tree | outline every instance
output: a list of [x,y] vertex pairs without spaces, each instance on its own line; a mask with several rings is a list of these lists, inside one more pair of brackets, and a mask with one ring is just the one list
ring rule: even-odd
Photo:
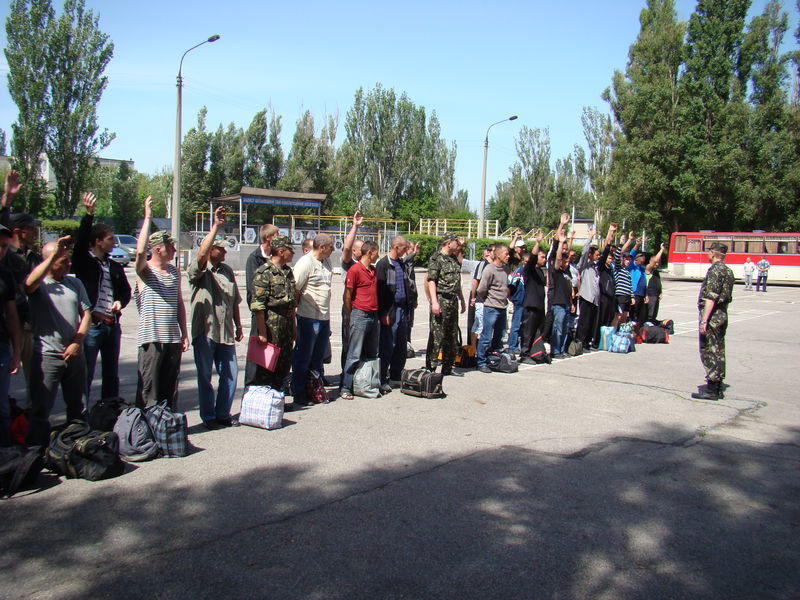
[[543,223],[547,211],[547,198],[546,194],[551,181],[550,156],[550,141],[548,129],[529,128],[523,125],[515,143],[521,171],[520,176],[524,184],[527,199],[532,209],[531,215],[533,223]]
[[6,156],[7,151],[7,145],[6,132],[0,127],[0,155]]
[[245,135],[245,155],[244,178],[246,185],[269,189],[274,189],[284,173],[284,158],[280,140],[281,128],[281,117],[276,115],[273,109],[270,107],[256,113]]
[[583,176],[587,179],[593,202],[593,207],[597,208],[604,204],[611,172],[614,143],[614,135],[613,126],[610,116],[602,113],[594,107],[583,107],[581,119],[584,136],[589,150],[588,161],[582,149],[576,152],[576,172]]
[[13,0],[6,21],[7,44],[4,52],[8,65],[8,91],[18,110],[17,119],[11,129],[12,168],[18,170],[23,186],[15,201],[15,208],[26,212],[39,213],[42,206],[42,197],[46,190],[40,176],[40,158],[45,149],[47,135],[49,102],[49,80],[47,76],[48,44],[50,25],[54,15],[50,0]]
[[640,14],[640,32],[629,51],[629,58],[625,73],[615,72],[611,88],[605,90],[603,97],[609,104],[618,127],[608,192],[620,214],[631,216],[649,230],[664,231],[666,227],[677,230],[687,222],[681,189],[688,184],[682,181],[684,162],[684,142],[679,112],[680,108],[679,80],[685,52],[684,37],[687,25],[677,21],[673,0],[649,0]]
[[60,216],[67,217],[73,214],[92,171],[96,166],[95,156],[113,140],[114,134],[104,130],[98,134],[97,107],[107,84],[107,78],[103,73],[113,54],[113,45],[107,35],[100,30],[98,17],[90,10],[86,11],[84,0],[65,0],[63,12],[57,19],[50,21],[45,68],[42,76],[48,81],[50,108],[48,116],[46,151],[56,178],[56,206]]
[[207,168],[212,136],[206,131],[206,121],[207,111],[206,107],[202,107],[198,113],[197,124],[185,134],[182,145],[181,198],[181,226],[187,228],[194,229],[196,212],[207,210],[206,202],[211,196]]
[[142,206],[137,197],[137,187],[132,171],[126,162],[122,161],[119,166],[112,186],[111,199],[111,204],[115,219],[115,229],[117,233],[134,234],[138,219],[142,213]]

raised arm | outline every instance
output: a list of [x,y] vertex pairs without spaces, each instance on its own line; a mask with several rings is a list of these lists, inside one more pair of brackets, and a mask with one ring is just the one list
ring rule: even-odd
[[541,230],[536,231],[535,240],[535,244],[532,250],[531,251],[531,255],[538,255],[540,248],[542,238],[542,234]]
[[588,261],[588,251],[592,243],[594,235],[594,229],[590,227],[588,230],[588,238],[582,250],[582,251],[578,266],[579,272],[585,268]]
[[21,186],[19,179],[18,171],[12,170],[7,173],[4,184],[2,199],[0,199],[0,223],[4,226],[8,227],[10,218],[10,210],[13,199],[20,190]]
[[342,249],[341,260],[342,264],[348,263],[352,258],[352,247],[356,238],[357,232],[363,221],[363,217],[358,209],[353,216],[353,223],[344,241]]
[[135,268],[138,275],[143,278],[146,276],[148,270],[147,259],[147,248],[152,217],[152,198],[149,194],[144,202],[144,218],[142,226],[138,236]]
[[93,217],[95,209],[96,196],[90,192],[85,192],[82,201],[86,214],[81,220],[72,254],[74,263],[83,261],[89,249],[89,236],[93,223]]
[[554,237],[560,239],[565,227],[569,222],[569,213],[562,213],[560,217],[560,221],[556,233]]
[[27,277],[25,281],[25,293],[32,294],[39,286],[49,270],[53,262],[67,253],[71,236],[67,235],[58,239],[56,249],[38,265],[31,272]]
[[661,242],[659,252],[653,256],[650,260],[648,265],[651,271],[654,268],[656,263],[661,260],[665,249],[665,244]]
[[224,206],[219,205],[214,212],[214,221],[210,231],[204,239],[198,251],[197,258],[198,267],[200,271],[205,270],[210,255],[214,240],[220,228],[225,222],[225,217]]

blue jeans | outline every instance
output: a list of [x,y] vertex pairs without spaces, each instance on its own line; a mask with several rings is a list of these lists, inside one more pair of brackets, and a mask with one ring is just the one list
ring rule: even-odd
[[508,346],[512,351],[519,352],[520,350],[520,330],[524,309],[522,305],[515,304],[508,338]]
[[297,338],[292,360],[292,395],[295,403],[304,403],[308,402],[305,388],[309,369],[315,371],[321,375],[323,371],[323,361],[325,356],[330,335],[330,320],[319,320],[297,316]]
[[553,325],[550,342],[552,355],[560,354],[564,353],[568,330],[570,313],[569,307],[560,305],[553,305]]
[[0,342],[0,446],[9,446],[11,442],[10,433],[10,408],[8,400],[8,394],[11,377],[9,371],[11,356],[11,345],[7,342]]
[[487,365],[487,358],[489,351],[498,350],[502,348],[502,340],[503,334],[506,328],[507,319],[506,310],[483,305],[483,328],[478,343],[476,360],[478,367]]
[[377,358],[380,332],[377,311],[367,312],[353,308],[350,314],[349,339],[348,352],[342,377],[342,389],[352,392],[353,376],[359,362],[363,359],[372,359]]
[[380,325],[380,340],[381,384],[388,384],[390,380],[400,381],[407,357],[407,345],[409,330],[409,323],[406,308],[397,306],[390,315],[393,319],[392,325]]
[[[218,343],[204,336],[198,336],[193,339],[194,357],[196,367],[199,399],[198,400],[200,416],[203,422],[231,419],[230,411],[234,397],[238,372],[238,368],[235,345],[227,345]],[[218,387],[215,400],[214,389],[211,381],[212,375],[212,364],[216,369],[218,376]]]
[[86,403],[88,408],[90,400],[91,389],[98,353],[101,353],[102,373],[101,398],[111,398],[119,395],[119,384],[118,367],[120,347],[121,330],[119,324],[96,323],[91,326],[84,342],[84,351],[86,363],[87,377]]

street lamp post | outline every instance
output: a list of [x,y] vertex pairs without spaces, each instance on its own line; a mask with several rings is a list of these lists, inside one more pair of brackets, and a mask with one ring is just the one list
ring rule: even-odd
[[221,38],[215,34],[184,52],[179,65],[179,69],[177,77],[177,103],[175,149],[173,171],[173,192],[171,216],[171,236],[175,240],[176,254],[176,261],[179,261],[180,241],[180,217],[181,173],[182,118],[182,63],[186,54],[204,44],[214,42]]
[[492,124],[487,129],[484,145],[483,172],[482,173],[482,186],[481,201],[479,209],[478,232],[478,237],[479,239],[484,237],[485,229],[485,205],[488,152],[489,140],[488,141],[489,130],[496,125],[508,121],[512,121],[517,119],[518,115],[514,115]]

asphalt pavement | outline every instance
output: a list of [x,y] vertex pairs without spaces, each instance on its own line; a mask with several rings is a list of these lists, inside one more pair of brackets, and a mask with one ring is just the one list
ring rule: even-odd
[[[800,336],[800,287],[772,287],[767,294],[735,289],[727,338],[729,386],[722,401],[697,401],[688,396],[704,379],[698,356],[696,300],[700,283],[665,281],[661,317],[674,319],[677,328],[668,345],[640,345],[633,354],[592,353],[542,366],[523,365],[516,374],[470,372],[445,379],[446,398],[426,400],[393,393],[378,399],[341,400],[286,414],[283,429],[271,432],[245,427],[208,432],[199,424],[193,353],[183,355],[180,407],[188,413],[193,454],[128,466],[124,476],[98,483],[41,476],[42,489],[0,501],[0,598],[306,598],[310,599],[491,598],[800,598],[800,433],[798,340]],[[136,311],[132,304],[123,315],[122,395],[133,399],[136,381]],[[334,360],[329,375],[338,375],[342,278],[335,275],[332,320]],[[417,312],[412,345],[423,351],[428,332],[427,305],[423,299]],[[241,383],[246,345],[239,345]],[[420,352],[408,365],[423,365]],[[20,378],[14,378],[13,390],[20,395]]]

